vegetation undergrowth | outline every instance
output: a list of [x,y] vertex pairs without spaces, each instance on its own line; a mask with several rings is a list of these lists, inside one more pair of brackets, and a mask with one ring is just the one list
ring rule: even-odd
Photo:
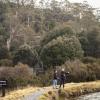
[[79,96],[84,95],[89,93],[100,92],[100,81],[93,81],[95,82],[91,82],[77,83],[70,83],[66,84],[64,89],[53,90],[47,91],[49,92],[45,94],[40,97],[40,100],[68,100],[66,99],[71,100],[72,100]]

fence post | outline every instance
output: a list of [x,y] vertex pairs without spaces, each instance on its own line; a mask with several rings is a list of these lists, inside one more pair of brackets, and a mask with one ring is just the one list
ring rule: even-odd
[[6,96],[5,95],[5,86],[2,85],[2,97]]
[[2,97],[6,96],[5,95],[5,88],[7,84],[7,82],[5,81],[0,81],[1,90],[2,94]]

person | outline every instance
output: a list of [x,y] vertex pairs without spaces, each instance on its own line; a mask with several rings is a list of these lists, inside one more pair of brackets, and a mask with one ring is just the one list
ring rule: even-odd
[[65,73],[63,68],[60,74],[60,87],[58,88],[61,88],[62,84],[64,89],[65,80],[65,76],[66,78]]
[[69,76],[70,72],[65,72],[65,76],[66,80],[65,81],[66,83],[70,82],[70,76],[69,78],[70,74]]
[[57,88],[57,71],[54,71],[53,82],[53,87],[54,89]]

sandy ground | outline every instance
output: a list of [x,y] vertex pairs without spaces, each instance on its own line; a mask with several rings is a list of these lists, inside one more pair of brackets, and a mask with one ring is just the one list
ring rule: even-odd
[[17,90],[7,93],[5,97],[0,97],[0,100],[22,100],[19,98],[21,98],[32,93],[33,93],[39,89],[40,88],[34,87],[28,87],[26,88]]
[[39,100],[39,97],[44,94],[47,90],[45,88],[41,88],[43,89],[40,89],[33,93],[29,95],[23,97],[22,100]]
[[40,88],[38,87],[27,87],[27,88],[16,90],[9,93],[7,93],[5,97],[0,97],[0,100],[39,100],[39,97],[45,93],[46,92],[51,90],[53,88],[49,87]]

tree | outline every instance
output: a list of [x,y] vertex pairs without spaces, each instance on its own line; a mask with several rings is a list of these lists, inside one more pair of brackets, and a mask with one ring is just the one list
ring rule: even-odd
[[[96,28],[96,30],[94,30],[88,33],[87,36],[89,43],[88,51],[89,50],[88,52],[90,56],[96,57],[100,57],[100,30],[99,32]],[[89,53],[89,51],[90,51],[90,52]]]
[[21,47],[17,52],[16,50],[16,53],[14,54],[13,61],[14,65],[15,65],[20,62],[24,64],[26,64],[32,67],[37,61],[35,54],[33,54],[33,52],[26,46]]
[[6,31],[5,26],[4,28],[1,24],[0,26],[0,46],[6,46],[6,42],[9,36],[9,32]]
[[82,3],[75,3],[72,5],[70,13],[71,13],[74,18],[74,20],[70,23],[69,23],[73,29],[76,33],[83,31],[87,31],[85,32],[91,31],[91,29],[97,26],[98,26],[98,22],[97,22],[95,14],[94,16],[94,11],[95,9],[91,7],[88,3],[89,2],[84,2]]
[[4,46],[0,46],[0,59],[5,59],[9,58],[9,53],[6,47]]
[[5,3],[2,3],[4,2],[0,0],[0,25],[2,22],[2,25],[5,18],[5,13],[7,8]]
[[75,35],[72,30],[68,27],[59,27],[57,28],[56,28],[46,35],[45,38],[41,41],[41,45],[46,45],[47,44],[54,39],[55,39],[60,36],[62,36],[66,34],[69,35],[69,36],[74,34]]
[[[24,41],[23,41],[24,43],[22,45],[26,44],[27,42],[26,38],[27,36],[27,33],[29,33],[32,35],[28,35],[28,36],[33,37],[34,37],[33,35],[35,34],[34,29],[32,27],[34,16],[33,17],[34,11],[34,1],[32,0],[33,1],[29,0],[31,1],[25,0],[19,0],[21,1],[17,0],[16,2],[14,1],[11,2],[11,0],[9,0],[6,2],[8,6],[6,7],[8,7],[6,15],[6,19],[5,21],[7,29],[8,30],[10,34],[8,39],[7,40],[7,47],[9,51],[11,48],[11,44],[14,44],[11,42],[16,41],[16,39],[22,38]],[[28,3],[27,5],[25,4]],[[26,30],[27,28],[27,32]]]
[[[40,55],[41,59],[42,60],[44,65],[49,66],[49,67],[52,66],[62,65],[65,61],[71,59],[69,60],[74,60],[76,58],[81,58],[83,54],[83,49],[82,51],[81,45],[79,41],[74,34],[70,33],[72,32],[67,30],[66,31],[62,30],[64,31],[60,30],[61,31],[57,30],[59,31],[55,31],[51,33],[53,34],[52,35],[55,37],[49,38],[49,42],[46,43],[48,44],[45,44],[41,51]],[[55,34],[57,35],[54,35],[54,32],[55,32],[56,32]],[[46,39],[47,41],[47,37],[45,37]],[[63,35],[61,34],[62,32],[63,34]]]
[[100,55],[100,33],[99,29],[93,29],[93,30],[87,33],[85,32],[80,33],[79,38],[80,41],[83,49],[84,51],[85,56],[99,57],[100,57],[99,53]]

